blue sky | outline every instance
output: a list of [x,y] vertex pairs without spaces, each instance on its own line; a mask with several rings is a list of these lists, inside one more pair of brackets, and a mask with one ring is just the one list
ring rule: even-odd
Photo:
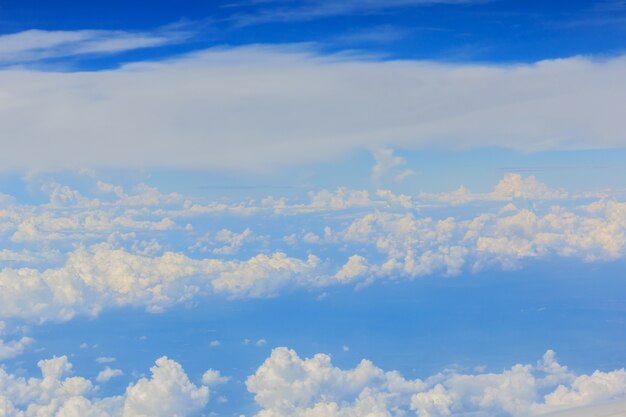
[[624,130],[626,3],[622,1],[390,0],[250,0],[238,2],[4,1],[0,7],[0,417],[167,417],[176,416],[315,417],[438,417],[615,416],[626,411],[624,272],[626,253],[626,145]]
[[201,1],[125,2],[93,2],[63,1],[52,4],[35,1],[3,3],[3,33],[11,33],[34,28],[46,30],[112,29],[144,31],[174,24],[185,25],[197,32],[192,42],[163,50],[144,53],[152,58],[182,51],[223,44],[280,43],[317,42],[326,50],[357,49],[397,58],[434,59],[450,61],[526,62],[577,55],[614,55],[623,52],[624,32],[624,4],[620,1],[471,1],[364,1],[347,1],[340,4],[318,1],[205,2]]

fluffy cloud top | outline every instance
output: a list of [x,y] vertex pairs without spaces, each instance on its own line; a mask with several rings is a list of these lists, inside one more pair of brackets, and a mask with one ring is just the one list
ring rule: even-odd
[[[0,202],[0,233],[7,247],[0,249],[0,255],[6,261],[0,271],[0,319],[14,317],[32,321],[67,320],[78,314],[97,315],[102,309],[128,306],[143,307],[154,313],[202,296],[266,297],[276,295],[295,288],[315,289],[324,286],[351,283],[359,286],[377,279],[413,278],[430,274],[453,275],[490,268],[516,269],[525,260],[558,256],[575,257],[588,262],[614,260],[626,255],[626,204],[607,197],[591,204],[561,190],[551,189],[534,178],[508,173],[490,192],[478,195],[466,191],[453,196],[437,195],[438,204],[455,204],[460,195],[463,201],[482,201],[469,216],[465,210],[451,211],[449,217],[439,218],[422,213],[430,207],[419,208],[413,197],[379,189],[376,194],[341,187],[335,191],[310,192],[306,203],[271,197],[243,203],[199,203],[175,193],[166,194],[141,183],[131,193],[116,185],[95,181],[95,196],[88,196],[68,186],[47,180],[42,187],[50,201],[37,205],[22,204],[9,197]],[[25,348],[26,340],[0,344],[6,357]],[[237,231],[232,231],[209,219],[232,216],[238,223]],[[274,222],[264,235],[256,233],[253,229],[261,222]],[[310,218],[321,217],[327,223],[311,228]],[[172,250],[172,242],[179,240],[184,243]],[[287,255],[292,251],[300,251],[299,257]],[[217,224],[213,232],[205,228]]]
[[0,339],[0,361],[18,356],[25,350],[27,346],[33,342],[33,339],[25,336],[19,339],[15,340],[7,341]]
[[97,315],[104,307],[121,306],[144,306],[150,311],[157,312],[168,306],[188,300],[199,293],[226,292],[237,295],[255,296],[269,295],[292,282],[297,283],[299,278],[312,281],[316,276],[312,273],[320,262],[312,255],[305,261],[291,258],[280,252],[269,255],[260,254],[246,261],[210,259],[197,260],[188,257],[181,253],[166,252],[162,256],[153,258],[135,254],[103,244],[87,248],[80,248],[69,254],[63,267],[41,270],[26,268],[5,268],[0,273],[0,317],[16,317],[42,321],[50,319],[67,320],[78,314]]
[[435,202],[445,204],[459,205],[479,201],[503,201],[526,200],[563,200],[571,196],[564,190],[560,189],[554,190],[539,181],[533,175],[525,178],[519,174],[513,173],[507,173],[498,183],[491,192],[482,194],[470,192],[466,187],[462,186],[456,190],[451,192],[435,194],[429,193],[421,193],[420,196],[425,202]]
[[[398,371],[385,371],[364,359],[352,369],[342,369],[333,365],[330,356],[321,353],[303,360],[295,351],[282,347],[273,350],[271,354],[245,382],[259,409],[255,417],[397,417],[411,415],[419,417],[446,417],[457,415],[519,417],[550,415],[561,417],[579,417],[585,415],[610,416],[626,411],[626,372],[622,369],[578,375],[556,361],[554,351],[547,351],[536,364],[517,364],[499,373],[462,373],[449,369],[424,379],[406,379]],[[72,375],[72,366],[65,356],[40,361],[41,378],[15,376],[0,367],[0,417],[68,417],[77,416],[112,417],[180,417],[196,415],[205,409],[209,399],[209,387],[229,381],[218,371],[209,369],[202,377],[202,385],[193,385],[179,364],[165,357],[159,358],[151,369],[151,376],[142,378],[128,386],[123,394],[110,397],[99,397],[97,389],[90,380]],[[120,374],[117,370],[105,370],[95,379],[98,383]]]
[[[42,374],[42,378],[31,378],[27,379],[7,373],[4,369],[0,369],[0,417],[71,417],[75,416],[106,417],[181,417],[193,415],[205,407],[209,399],[209,389],[205,386],[197,386],[190,382],[182,367],[177,363],[165,357],[159,358],[152,369],[150,378],[142,378],[127,388],[124,395],[102,398],[95,397],[96,391],[92,382],[85,378],[69,376],[73,367],[64,356],[38,362]],[[110,371],[104,376],[98,375],[98,382],[103,382],[118,373]]]
[[[626,397],[626,372],[622,369],[609,372],[597,371],[590,375],[576,375],[556,361],[554,352],[548,351],[536,365],[516,365],[500,373],[464,374],[449,370],[422,380],[407,380],[396,371],[386,372],[365,360],[352,369],[344,370],[334,367],[329,356],[320,353],[309,359],[302,359],[292,350],[278,347],[247,381],[247,386],[261,408],[256,417],[355,417],[360,416],[383,417],[400,416],[413,414],[419,417],[443,417],[455,415],[528,417],[541,415],[552,411],[586,406]],[[618,408],[623,412],[626,407]]]

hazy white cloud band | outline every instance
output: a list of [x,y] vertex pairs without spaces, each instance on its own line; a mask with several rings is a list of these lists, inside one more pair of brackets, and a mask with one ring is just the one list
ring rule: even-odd
[[581,57],[544,61],[528,65],[454,64],[414,61],[382,61],[344,54],[325,56],[303,45],[284,46],[253,46],[211,49],[160,62],[128,64],[116,70],[59,73],[20,69],[0,70],[0,134],[2,149],[0,164],[4,169],[35,168],[63,168],[79,166],[158,166],[252,170],[333,159],[356,149],[390,146],[412,149],[432,148],[459,149],[496,146],[524,150],[626,147],[624,120],[620,103],[626,92],[622,79],[626,66],[625,57],[597,60]]

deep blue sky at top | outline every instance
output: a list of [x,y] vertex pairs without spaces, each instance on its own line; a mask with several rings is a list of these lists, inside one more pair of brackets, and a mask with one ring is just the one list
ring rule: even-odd
[[89,2],[74,0],[47,1],[41,0],[0,0],[0,33],[5,34],[31,29],[54,30],[109,29],[148,31],[169,24],[184,22],[197,35],[183,44],[150,50],[137,51],[99,60],[92,64],[104,66],[139,58],[157,59],[171,54],[218,45],[236,45],[259,43],[315,42],[323,51],[358,50],[393,58],[430,59],[452,61],[527,62],[576,55],[614,55],[624,52],[626,44],[626,2],[618,0],[565,0],[556,1],[522,0],[450,1],[446,4],[421,4],[417,1],[354,0],[338,1],[306,0],[301,1],[279,0],[184,1],[178,0],[98,0]]

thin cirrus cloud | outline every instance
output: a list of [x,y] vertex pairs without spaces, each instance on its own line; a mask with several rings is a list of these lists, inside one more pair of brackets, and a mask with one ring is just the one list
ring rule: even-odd
[[86,55],[102,55],[119,53],[139,49],[157,47],[180,42],[188,39],[193,33],[180,27],[176,29],[165,29],[148,32],[113,30],[50,31],[33,29],[11,34],[0,35],[0,65],[14,65],[30,63],[50,59]]
[[158,62],[139,62],[104,71],[60,73],[19,69],[0,70],[0,142],[3,148],[0,163],[4,170],[97,167],[180,167],[249,172],[334,160],[360,149],[401,148],[409,150],[431,149],[454,150],[497,147],[526,151],[613,148],[625,148],[623,119],[619,102],[626,93],[621,77],[626,68],[626,59],[622,56],[600,60],[576,57],[519,65],[449,64],[421,61],[382,61],[342,54],[324,55],[304,45],[256,46],[214,48]]
[[236,13],[229,18],[237,26],[245,26],[258,24],[280,22],[284,23],[309,21],[340,16],[379,13],[392,9],[411,7],[427,6],[439,4],[457,5],[479,3],[484,3],[489,0],[368,0],[348,0],[339,2],[320,0],[309,0],[294,6],[290,1],[269,1],[267,5],[252,13]]

